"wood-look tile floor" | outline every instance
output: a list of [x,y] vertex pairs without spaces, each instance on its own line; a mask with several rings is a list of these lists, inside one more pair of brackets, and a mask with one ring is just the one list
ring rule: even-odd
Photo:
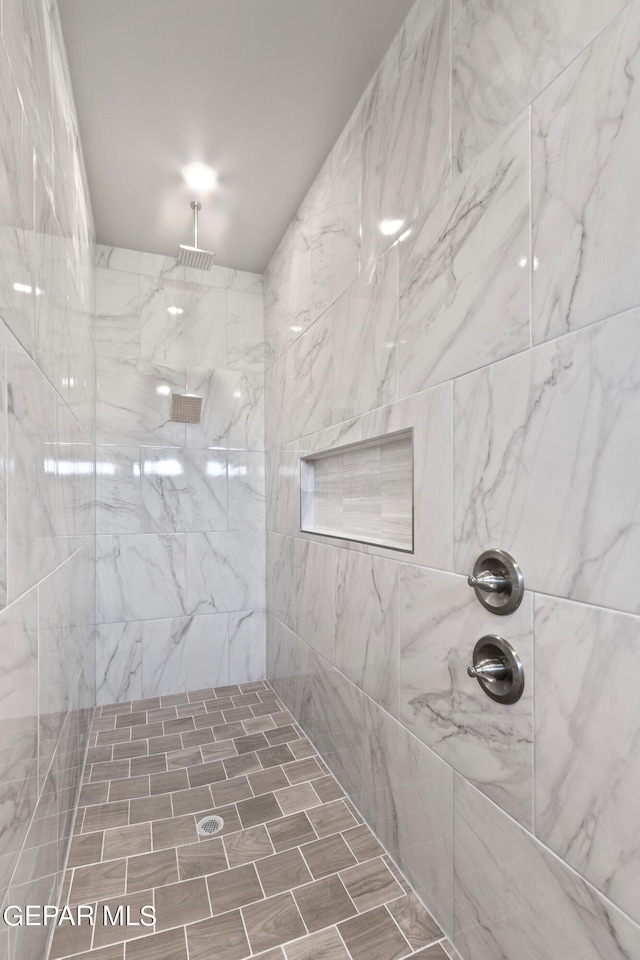
[[[266,681],[105,706],[96,710],[61,902],[94,905],[97,923],[57,927],[49,960],[242,960],[247,957],[275,960],[455,960],[456,954],[437,925],[412,892]],[[141,906],[155,906],[155,927],[101,924],[105,903],[114,913],[119,905],[129,908],[131,922],[138,921]],[[223,817],[224,829],[214,837],[199,837],[195,823],[211,812]]]

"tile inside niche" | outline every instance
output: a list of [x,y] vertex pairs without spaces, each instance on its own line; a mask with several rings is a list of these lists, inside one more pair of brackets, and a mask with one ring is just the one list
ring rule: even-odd
[[301,513],[300,531],[376,545],[413,553],[413,431],[409,429],[347,446],[312,454],[300,459]]

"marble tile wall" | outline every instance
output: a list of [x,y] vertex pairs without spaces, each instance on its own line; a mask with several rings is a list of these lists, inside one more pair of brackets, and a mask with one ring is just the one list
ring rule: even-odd
[[[639,180],[636,176],[640,117],[640,0],[514,4],[485,0],[417,0],[265,271],[267,607],[267,675],[466,960],[640,958],[640,764],[638,760],[640,613],[636,573],[640,559],[640,406]],[[409,428],[414,432],[414,554],[300,532],[299,458]],[[490,701],[466,672],[475,641],[485,633],[500,633],[516,646],[527,672],[524,697],[509,708]],[[499,546],[518,558],[528,591],[516,614],[498,619],[480,607],[465,580],[479,552]]]
[[[0,23],[0,725],[0,904],[56,903],[59,895],[95,697],[95,480],[94,233],[75,110],[57,8],[54,0],[2,0]],[[1,960],[34,960],[46,954],[46,930],[41,927],[6,928],[2,923]]]
[[[100,703],[164,695],[207,685],[224,685],[263,678],[265,670],[265,555],[264,350],[262,277],[215,266],[207,272],[178,267],[175,259],[98,245],[96,290],[97,414],[97,696]],[[196,394],[204,399],[200,425],[170,422],[171,392]]]

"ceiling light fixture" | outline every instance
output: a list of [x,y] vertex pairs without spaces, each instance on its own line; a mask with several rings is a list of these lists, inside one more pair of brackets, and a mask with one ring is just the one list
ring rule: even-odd
[[209,192],[215,189],[217,185],[217,174],[212,168],[202,163],[195,162],[185,165],[182,169],[182,176],[189,187],[198,192]]
[[185,312],[183,309],[177,306],[172,305],[167,308],[168,313],[173,316],[181,315]]

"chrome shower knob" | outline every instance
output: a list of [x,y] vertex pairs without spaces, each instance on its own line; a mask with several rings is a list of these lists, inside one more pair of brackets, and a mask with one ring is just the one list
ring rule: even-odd
[[524,594],[524,580],[519,565],[509,554],[501,550],[496,549],[483,552],[474,565],[473,572],[468,578],[468,584],[474,588],[477,598],[485,608],[498,615],[506,615],[518,609]]
[[477,679],[484,692],[493,700],[506,704],[515,703],[522,695],[524,688],[524,671],[521,661],[511,644],[503,638],[495,635],[488,635],[481,638],[475,645],[472,664],[466,669],[469,677]]
[[508,672],[504,659],[495,658],[481,661],[468,667],[467,672],[470,677],[478,679],[497,680],[505,680]]

